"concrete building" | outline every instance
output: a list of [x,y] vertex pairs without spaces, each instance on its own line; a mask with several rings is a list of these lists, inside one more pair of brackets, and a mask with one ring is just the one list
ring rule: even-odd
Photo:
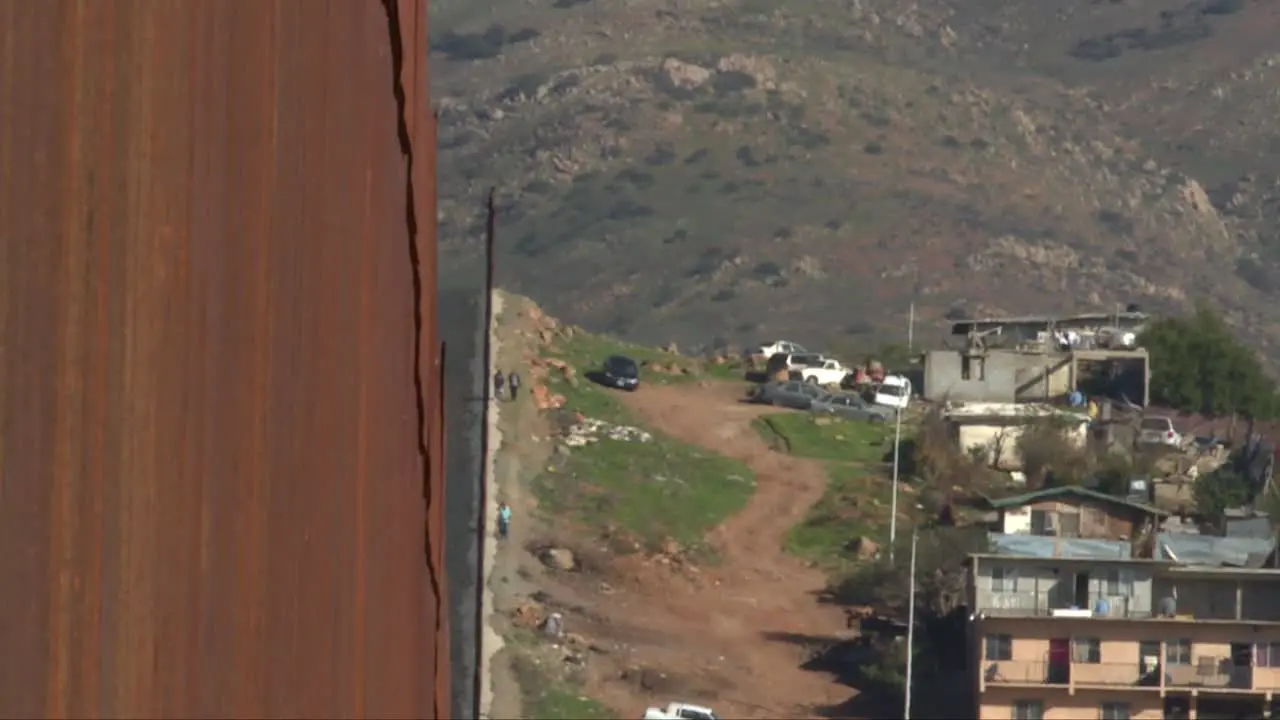
[[1008,472],[1022,469],[1022,461],[1017,442],[1027,427],[1038,422],[1051,421],[1059,425],[1066,438],[1080,448],[1087,442],[1089,419],[1086,414],[1067,412],[1046,404],[970,402],[951,406],[944,411],[944,417],[959,448],[970,455],[980,455],[986,464]]
[[1011,497],[987,500],[996,515],[996,527],[1002,534],[1116,540],[1132,540],[1156,531],[1160,521],[1169,514],[1152,506],[1077,486],[1065,486],[1045,489]]
[[969,636],[976,691],[974,717],[985,719],[1050,719],[1271,718],[1273,695],[1280,691],[1280,571],[1177,566],[1169,561],[1127,560],[1110,557],[1018,557],[981,555],[970,557],[967,601],[972,611]]
[[1149,358],[1145,349],[1096,349],[1061,352],[1033,349],[990,348],[965,350],[944,349],[924,353],[923,396],[931,401],[982,402],[1004,403],[1062,401],[1076,388],[1087,394],[1126,400],[1145,407],[1149,400]]

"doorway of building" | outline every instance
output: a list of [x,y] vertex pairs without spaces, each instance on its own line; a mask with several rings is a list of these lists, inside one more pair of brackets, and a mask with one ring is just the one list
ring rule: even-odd
[[1050,640],[1049,649],[1047,656],[1046,683],[1055,684],[1069,684],[1070,662],[1070,638],[1055,638]]
[[1170,694],[1164,699],[1163,708],[1163,716],[1164,720],[1188,720],[1190,716],[1190,697],[1185,695],[1180,696]]
[[1160,641],[1142,641],[1139,645],[1139,682],[1140,686],[1159,686],[1160,682],[1161,663],[1160,654]]
[[1087,572],[1078,572],[1075,574],[1074,593],[1074,605],[1078,608],[1083,609],[1087,609],[1091,607],[1089,596],[1089,585],[1090,577]]

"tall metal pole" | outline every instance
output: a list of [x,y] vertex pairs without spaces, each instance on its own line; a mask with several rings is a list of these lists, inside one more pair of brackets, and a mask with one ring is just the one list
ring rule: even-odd
[[909,355],[913,353],[914,321],[914,302],[911,302],[909,309],[908,334],[908,353]]
[[911,714],[913,657],[914,653],[914,628],[915,606],[916,576],[916,566],[918,531],[913,529],[912,536],[910,563],[908,632],[907,637],[907,653],[904,692],[904,720],[910,720]]
[[892,565],[895,560],[896,532],[900,457],[899,453],[900,443],[902,409],[898,405],[896,412],[895,432],[893,454],[892,487],[891,512],[889,547],[889,560]]

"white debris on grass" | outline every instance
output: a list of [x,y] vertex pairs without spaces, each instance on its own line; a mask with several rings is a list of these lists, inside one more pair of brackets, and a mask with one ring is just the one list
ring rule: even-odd
[[619,425],[592,418],[586,418],[568,428],[564,441],[565,445],[572,447],[580,447],[597,442],[603,437],[615,441],[648,443],[653,440],[652,434],[639,428],[623,425]]

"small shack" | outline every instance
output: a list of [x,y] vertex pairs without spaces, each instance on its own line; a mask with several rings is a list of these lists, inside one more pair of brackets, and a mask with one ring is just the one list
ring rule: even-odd
[[1131,540],[1158,526],[1168,513],[1146,504],[1078,486],[1060,486],[1004,498],[986,500],[995,514],[994,530],[1003,534],[1115,540]]

